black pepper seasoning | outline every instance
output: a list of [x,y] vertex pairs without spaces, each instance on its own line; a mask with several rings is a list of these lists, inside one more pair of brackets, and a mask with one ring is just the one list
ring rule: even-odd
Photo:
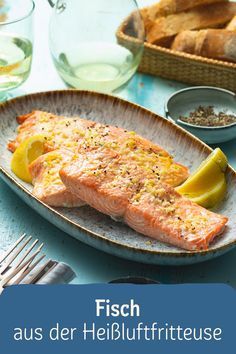
[[182,116],[179,117],[179,121],[180,120],[187,123],[200,126],[224,126],[236,123],[236,115],[231,114],[227,114],[227,113],[222,111],[218,113],[216,113],[213,106],[198,106],[194,111],[190,112],[188,117]]

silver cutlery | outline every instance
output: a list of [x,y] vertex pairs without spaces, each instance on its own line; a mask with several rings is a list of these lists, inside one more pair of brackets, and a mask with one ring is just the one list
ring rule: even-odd
[[45,253],[41,255],[41,251],[44,245],[42,242],[38,247],[39,239],[33,240],[32,236],[27,237],[27,235],[23,234],[0,258],[0,295],[6,286],[21,284],[19,283],[23,282],[25,284],[33,284],[46,275],[55,267],[55,262],[51,260],[46,261],[42,264],[40,264],[45,257]]

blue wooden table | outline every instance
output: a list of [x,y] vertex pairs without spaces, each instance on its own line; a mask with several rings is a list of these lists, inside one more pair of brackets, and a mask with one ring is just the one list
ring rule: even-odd
[[[45,251],[48,257],[66,262],[78,273],[74,283],[89,283],[106,282],[118,277],[133,275],[144,276],[157,279],[165,283],[202,282],[223,282],[236,286],[236,249],[217,259],[209,262],[191,266],[181,267],[172,267],[154,266],[136,263],[111,256],[81,243],[58,229],[45,220],[20,200],[4,183],[0,180],[0,250],[6,249],[21,233],[25,232],[38,238],[45,243]],[[32,72],[30,77],[20,90],[14,92],[17,94],[66,88],[58,76],[53,66],[48,49],[47,29],[49,14],[46,2],[41,2],[36,10],[35,23],[36,30],[34,56]],[[146,75],[137,74],[130,83],[118,96],[137,103],[159,114],[164,115],[164,103],[170,94],[186,85]],[[220,146],[228,156],[230,163],[236,167],[236,140]]]

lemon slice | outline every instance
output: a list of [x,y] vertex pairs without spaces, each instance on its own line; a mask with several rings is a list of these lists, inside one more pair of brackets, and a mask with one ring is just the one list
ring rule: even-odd
[[37,135],[30,137],[23,141],[15,151],[12,158],[11,164],[11,168],[15,175],[25,182],[31,183],[32,181],[32,176],[30,175],[29,168],[28,169],[29,164],[44,153],[44,150],[45,136],[41,135]]
[[226,181],[225,176],[222,176],[222,179],[210,190],[205,193],[198,196],[192,197],[191,200],[196,203],[207,208],[212,208],[216,205],[221,201],[222,201],[226,193],[227,189],[227,185]]
[[222,151],[218,147],[210,154],[206,160],[201,163],[199,167],[194,174],[189,177],[182,185],[176,188],[177,192],[187,197],[198,204],[207,208],[212,208],[221,201],[224,197],[226,193],[227,187],[226,183],[225,172],[227,168],[228,162],[226,157]]

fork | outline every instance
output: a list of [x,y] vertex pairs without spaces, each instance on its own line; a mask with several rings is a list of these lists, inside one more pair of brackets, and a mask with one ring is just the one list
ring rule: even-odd
[[[34,284],[40,277],[44,275],[44,272],[48,273],[49,269],[53,266],[51,259],[39,267],[38,264],[45,258],[45,254],[39,256],[44,245],[42,242],[33,253],[33,251],[39,241],[38,239],[34,240],[30,246],[32,240],[32,236],[27,237],[24,233],[0,258],[0,295],[6,286],[14,285],[18,284],[24,280],[24,284]],[[33,275],[29,277],[32,273],[32,272],[38,265],[38,268],[34,271]]]

